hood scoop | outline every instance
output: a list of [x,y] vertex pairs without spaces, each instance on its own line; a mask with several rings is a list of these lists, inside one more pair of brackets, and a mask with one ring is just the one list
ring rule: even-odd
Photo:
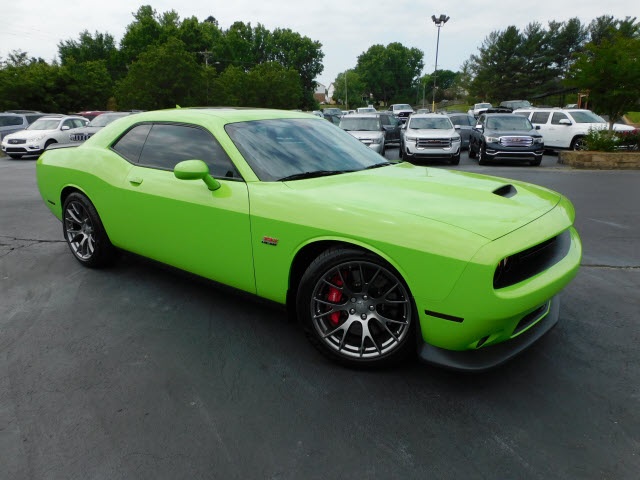
[[499,196],[507,198],[510,198],[514,196],[518,193],[516,189],[513,185],[510,184],[506,184],[495,189],[492,193]]

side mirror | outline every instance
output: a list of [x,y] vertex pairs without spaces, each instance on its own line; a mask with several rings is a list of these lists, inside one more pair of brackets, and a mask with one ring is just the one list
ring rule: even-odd
[[454,125],[455,130],[460,130],[461,128],[461,126],[459,125]]
[[183,180],[195,180],[202,179],[209,189],[209,190],[214,191],[220,188],[221,184],[209,174],[209,169],[206,163],[201,160],[186,160],[178,163],[174,168],[174,174],[176,178]]
[[537,130],[540,130],[540,125],[536,125],[533,127]]
[[61,129],[61,131],[65,131],[70,130],[70,127],[65,125],[66,126],[62,126]]
[[568,126],[572,125],[572,123],[569,119],[563,118],[565,119],[560,119],[558,123],[562,125],[568,125]]

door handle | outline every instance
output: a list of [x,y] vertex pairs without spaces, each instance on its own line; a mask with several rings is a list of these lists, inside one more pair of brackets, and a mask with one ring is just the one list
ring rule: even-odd
[[139,177],[130,177],[129,180],[129,182],[133,185],[137,186],[141,184],[143,182],[143,178]]

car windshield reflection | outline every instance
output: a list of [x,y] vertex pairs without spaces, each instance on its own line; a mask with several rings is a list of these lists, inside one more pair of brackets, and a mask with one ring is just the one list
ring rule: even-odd
[[311,172],[342,172],[363,170],[380,163],[380,155],[367,147],[350,135],[327,122],[311,119],[274,119],[227,124],[225,128],[233,142],[260,180],[265,181],[277,181],[287,178],[309,178]]

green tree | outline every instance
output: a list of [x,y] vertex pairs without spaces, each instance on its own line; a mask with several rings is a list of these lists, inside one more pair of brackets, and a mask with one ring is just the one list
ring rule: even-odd
[[257,66],[248,73],[246,78],[248,91],[244,103],[247,106],[286,109],[299,105],[302,99],[303,94],[300,77],[297,71],[275,62],[267,62]]
[[393,101],[410,101],[414,88],[414,80],[422,70],[424,66],[422,52],[416,48],[408,48],[397,42],[385,46],[381,45],[374,45],[358,57],[356,69],[369,92],[373,94],[374,99],[386,102]]
[[164,45],[152,46],[139,55],[139,59],[132,64],[126,77],[118,83],[116,90],[116,97],[119,107],[123,109],[143,109],[148,110],[172,107],[177,104],[183,106],[192,106],[197,105],[205,101],[206,91],[206,80],[205,73],[196,61],[195,54],[187,51],[183,42],[176,38],[171,37]]
[[611,126],[622,115],[632,109],[637,107],[640,96],[640,36],[629,37],[627,31],[598,36],[598,43],[592,42],[586,45],[584,52],[580,54],[570,70],[568,83],[583,91],[588,91],[590,103],[593,109],[609,117]]
[[366,104],[363,100],[363,96],[367,90],[365,85],[362,81],[358,72],[352,70],[348,70],[345,72],[338,74],[334,82],[333,100],[343,103],[347,108],[354,109],[366,105]]

